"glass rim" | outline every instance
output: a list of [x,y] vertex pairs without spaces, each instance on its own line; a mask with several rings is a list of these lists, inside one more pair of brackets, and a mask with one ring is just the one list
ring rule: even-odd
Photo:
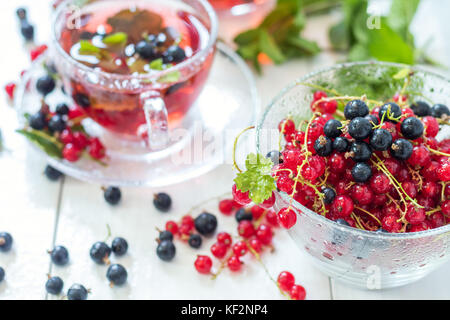
[[56,28],[55,29],[57,19],[60,17],[70,4],[74,4],[75,0],[64,0],[58,7],[52,16],[52,24],[51,41],[58,54],[72,65],[75,67],[84,71],[94,73],[102,77],[112,80],[123,80],[136,79],[140,81],[144,80],[149,82],[154,81],[166,75],[175,71],[179,71],[200,60],[209,54],[211,50],[216,44],[218,32],[218,19],[214,10],[207,0],[191,0],[200,3],[205,10],[210,20],[211,25],[209,35],[208,43],[204,48],[196,52],[190,57],[178,64],[167,69],[150,74],[142,74],[134,75],[130,74],[126,75],[113,73],[95,69],[77,61],[73,58],[63,49],[58,40],[58,36]]
[[[276,103],[287,93],[292,89],[301,83],[306,81],[313,77],[326,72],[357,66],[368,66],[375,65],[389,67],[395,67],[402,68],[407,67],[439,79],[446,82],[450,85],[450,79],[444,76],[429,70],[416,66],[404,64],[388,62],[383,62],[372,60],[367,61],[351,62],[336,64],[330,67],[318,69],[296,79],[281,90],[271,101],[267,106],[259,120],[256,127],[256,148],[258,153],[260,153],[260,134],[263,129],[262,127],[268,115]],[[440,227],[423,231],[407,233],[377,233],[373,231],[368,231],[348,226],[340,225],[333,221],[326,218],[320,214],[309,209],[290,197],[284,192],[278,192],[277,190],[273,191],[278,194],[284,201],[288,202],[292,201],[295,209],[302,212],[298,214],[305,214],[311,219],[331,227],[340,229],[342,231],[347,231],[356,235],[367,237],[372,237],[378,239],[405,240],[423,238],[443,234],[450,231],[450,224]]]

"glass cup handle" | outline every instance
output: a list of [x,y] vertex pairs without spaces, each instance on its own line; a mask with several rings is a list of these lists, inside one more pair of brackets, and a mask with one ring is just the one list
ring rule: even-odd
[[152,150],[160,150],[166,147],[168,143],[168,115],[167,110],[165,104],[163,100],[157,92],[145,92],[140,95],[140,99],[143,109],[147,126],[148,140],[149,145]]

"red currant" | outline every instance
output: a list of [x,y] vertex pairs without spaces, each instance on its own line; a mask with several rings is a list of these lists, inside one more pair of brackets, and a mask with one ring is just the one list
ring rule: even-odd
[[278,276],[277,281],[277,283],[281,290],[285,291],[289,291],[293,286],[295,283],[295,277],[290,272],[286,271],[282,271]]
[[266,210],[266,209],[263,208],[257,205],[256,205],[251,208],[251,212],[253,217],[253,220],[257,220],[263,215]]
[[387,231],[393,233],[399,232],[402,226],[403,225],[399,222],[397,222],[398,218],[396,215],[385,215],[382,220],[382,228]]
[[74,140],[73,135],[70,129],[69,128],[65,128],[61,133],[59,137],[60,140],[63,144],[74,143]]
[[257,229],[256,232],[256,236],[259,241],[263,244],[265,245],[269,245],[272,241],[273,233],[270,227],[271,226],[269,226],[265,224],[261,224]]
[[427,181],[423,184],[421,192],[423,196],[431,198],[436,198],[439,194],[440,190],[440,186],[435,182],[431,181]]
[[221,259],[226,255],[228,247],[226,245],[219,243],[215,243],[211,246],[210,250],[213,255],[214,256],[219,259]]
[[228,268],[232,271],[235,272],[240,270],[242,266],[242,263],[239,257],[232,255],[227,261]]
[[249,238],[254,235],[255,231],[254,227],[251,221],[246,220],[242,220],[241,222],[240,220],[238,227],[238,234],[244,238]]
[[165,230],[169,231],[174,235],[176,235],[178,232],[178,226],[176,222],[170,220],[166,222],[165,226]]
[[77,161],[80,157],[81,155],[81,151],[78,147],[71,143],[65,145],[62,151],[62,157],[68,161],[73,162]]
[[445,200],[445,201],[441,203],[441,207],[442,213],[446,216],[450,218],[450,200]]
[[11,82],[11,83],[6,84],[5,87],[5,91],[7,94],[9,98],[9,99],[13,99],[14,97],[14,93],[16,86],[16,84]]
[[232,192],[234,201],[238,203],[243,206],[248,204],[252,201],[251,200],[248,195],[248,190],[247,192],[243,192],[237,189],[236,185],[234,184],[232,188]]
[[450,161],[447,159],[445,162],[441,163],[437,171],[438,178],[442,181],[450,181]]
[[260,205],[262,207],[266,209],[268,209],[272,207],[274,205],[275,201],[275,196],[273,192],[272,192],[271,196],[267,199],[263,201]]
[[352,186],[351,191],[351,195],[353,199],[353,200],[357,201],[360,205],[366,205],[370,204],[373,200],[374,195],[371,189],[365,184],[357,184]]
[[354,208],[354,205],[352,200],[349,196],[345,195],[341,195],[336,197],[332,204],[332,207],[335,212],[341,217],[349,217],[352,212]]
[[439,131],[439,124],[435,117],[430,116],[426,116],[422,118],[422,121],[425,128],[425,135],[428,137],[432,137],[432,138],[436,137]]
[[239,257],[242,256],[244,256],[248,251],[248,247],[245,241],[239,241],[234,244],[232,249],[233,249],[234,254]]
[[278,215],[278,220],[283,227],[287,229],[288,229],[294,226],[296,222],[297,218],[295,211],[291,208],[287,208],[283,208],[278,212],[277,217]]
[[228,247],[232,244],[232,238],[230,234],[226,232],[221,232],[217,235],[217,239],[218,243],[222,244]]
[[412,224],[418,224],[422,222],[426,219],[426,213],[424,209],[422,208],[418,208],[413,205],[409,205],[407,209],[406,215],[405,217],[408,222]]
[[256,238],[252,238],[249,242],[250,247],[257,253],[260,253],[262,250],[262,244],[260,240]]
[[30,51],[30,55],[31,61],[33,61],[35,60],[42,54],[47,50],[47,45],[44,44],[36,47]]
[[290,135],[295,133],[295,123],[290,119],[283,119],[279,124],[278,128],[280,132],[281,133],[285,135]]
[[407,181],[402,183],[402,187],[408,196],[412,198],[413,199],[415,199],[417,195],[417,190],[414,183],[410,181]]
[[290,290],[290,298],[293,300],[304,300],[306,296],[306,291],[304,287],[300,285],[293,285],[291,289]]
[[266,221],[272,226],[277,227],[279,226],[278,222],[278,218],[276,212],[272,210],[269,210],[266,215]]
[[204,274],[210,274],[212,266],[212,261],[210,257],[208,256],[202,255],[198,255],[197,258],[194,263],[196,269],[199,273]]
[[89,154],[90,154],[92,158],[97,159],[99,160],[104,158],[105,156],[105,148],[101,142],[98,138],[94,138],[90,141],[89,148]]
[[390,180],[389,179],[384,173],[378,172],[373,175],[370,181],[370,186],[373,191],[378,194],[383,194],[388,192],[391,188]]
[[430,163],[431,159],[430,153],[426,147],[422,145],[417,145],[419,146],[414,146],[413,149],[412,153],[409,159],[408,160],[409,163],[414,166],[417,165],[424,167],[428,165]]
[[425,221],[424,222],[414,225],[413,224],[409,230],[409,232],[418,232],[428,230],[431,228],[431,227],[432,226]]
[[437,212],[435,213],[434,213],[429,216],[429,220],[431,224],[432,228],[436,228],[441,227],[445,225],[445,219],[442,213]]
[[230,215],[232,213],[234,206],[234,200],[230,199],[224,199],[219,202],[219,210],[222,214],[226,215]]
[[78,148],[82,150],[88,146],[89,142],[88,138],[87,137],[83,132],[77,131],[73,133],[73,140],[74,140],[73,144],[77,146]]

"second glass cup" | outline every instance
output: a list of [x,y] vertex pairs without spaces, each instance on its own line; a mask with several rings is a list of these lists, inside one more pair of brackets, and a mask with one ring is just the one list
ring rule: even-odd
[[71,95],[78,112],[91,118],[101,126],[127,140],[147,139],[152,150],[164,149],[168,143],[169,129],[182,126],[189,127],[183,120],[200,93],[207,79],[214,55],[217,36],[217,18],[211,6],[204,0],[102,0],[87,1],[82,7],[76,5],[80,1],[70,0],[58,7],[53,23],[54,28],[52,45],[56,67],[62,76],[65,90]]

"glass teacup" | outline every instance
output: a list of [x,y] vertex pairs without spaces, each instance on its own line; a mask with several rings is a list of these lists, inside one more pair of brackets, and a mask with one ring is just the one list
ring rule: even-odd
[[[203,88],[213,60],[217,35],[217,19],[213,9],[206,0],[98,0],[84,1],[70,0],[61,4],[55,14],[52,48],[54,52],[55,65],[62,77],[65,91],[73,98],[75,107],[104,128],[126,139],[137,140],[144,138],[148,140],[151,150],[164,149],[168,142],[169,129],[187,125],[183,120]],[[149,53],[147,43],[152,49]],[[179,54],[180,47],[183,55]]]

